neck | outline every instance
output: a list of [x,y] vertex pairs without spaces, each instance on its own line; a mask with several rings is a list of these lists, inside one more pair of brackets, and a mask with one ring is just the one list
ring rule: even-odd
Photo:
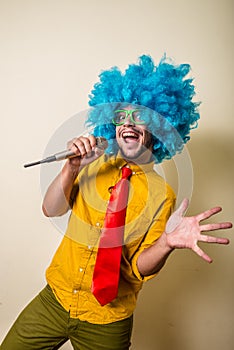
[[129,158],[122,154],[120,150],[120,153],[121,155],[124,160],[129,163],[136,164],[147,164],[153,161],[153,158],[151,150],[147,149],[145,152],[141,153],[138,157],[134,158]]

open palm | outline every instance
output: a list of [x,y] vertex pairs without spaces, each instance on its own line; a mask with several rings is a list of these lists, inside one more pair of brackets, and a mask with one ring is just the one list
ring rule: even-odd
[[188,199],[184,199],[178,209],[172,214],[167,223],[165,232],[167,233],[167,241],[168,245],[172,248],[186,248],[191,249],[202,258],[211,264],[212,260],[198,245],[198,242],[202,242],[224,244],[228,244],[229,240],[226,238],[215,237],[207,235],[202,234],[202,232],[209,231],[231,228],[232,224],[229,222],[206,224],[201,225],[200,222],[211,217],[221,211],[223,209],[220,207],[215,207],[199,214],[194,216],[189,217],[183,216],[188,207],[189,203]]

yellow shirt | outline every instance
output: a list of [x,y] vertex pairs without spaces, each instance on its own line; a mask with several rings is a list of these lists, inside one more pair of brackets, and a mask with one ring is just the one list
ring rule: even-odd
[[77,191],[67,229],[64,237],[46,273],[47,280],[57,299],[64,308],[70,312],[70,317],[97,324],[105,324],[124,319],[132,315],[135,308],[138,294],[144,282],[155,275],[144,277],[140,275],[137,266],[137,259],[143,250],[155,243],[164,230],[165,224],[173,209],[175,201],[175,196],[172,190],[158,174],[153,169],[154,163],[145,164],[140,166],[131,164],[132,174],[130,181],[130,187],[126,219],[121,265],[119,288],[117,298],[105,306],[101,306],[90,291],[98,246],[98,241],[104,221],[105,213],[111,189],[121,177],[121,169],[126,163],[123,159],[115,156],[110,157],[105,154],[80,172],[74,185]]

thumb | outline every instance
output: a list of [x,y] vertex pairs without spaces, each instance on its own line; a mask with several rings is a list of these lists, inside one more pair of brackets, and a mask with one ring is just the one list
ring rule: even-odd
[[165,231],[167,234],[170,233],[175,230],[176,227],[180,224],[185,213],[189,205],[189,201],[186,197],[181,203],[179,207],[175,210],[173,214],[172,214],[167,222],[166,226]]
[[186,198],[184,198],[180,205],[176,210],[175,213],[176,211],[178,215],[183,216],[184,216],[188,208],[189,204],[189,200]]

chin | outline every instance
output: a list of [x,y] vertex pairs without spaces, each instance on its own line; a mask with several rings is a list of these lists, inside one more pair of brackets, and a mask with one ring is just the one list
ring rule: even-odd
[[145,152],[145,148],[144,150],[140,149],[134,150],[136,149],[132,150],[127,150],[121,149],[121,153],[125,159],[131,160],[134,161],[132,160],[137,160],[139,158],[144,155]]

